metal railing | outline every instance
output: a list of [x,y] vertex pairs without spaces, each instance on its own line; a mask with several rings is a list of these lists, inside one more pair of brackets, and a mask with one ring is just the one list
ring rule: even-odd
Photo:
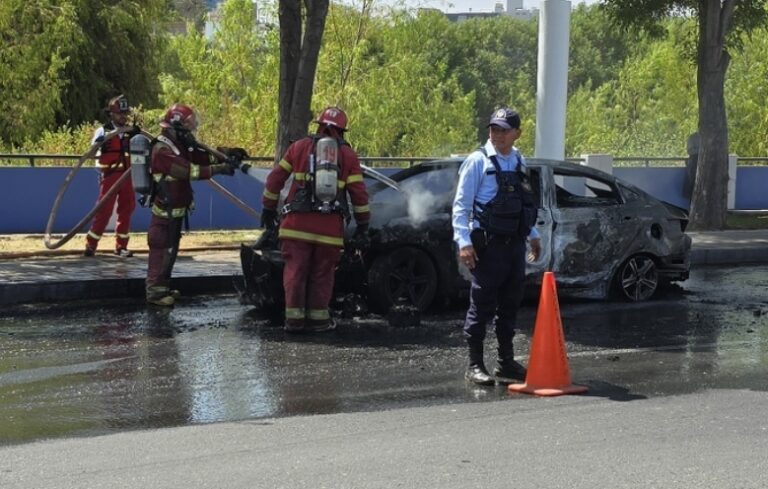
[[[56,154],[18,154],[0,153],[0,167],[8,166],[17,167],[59,167],[63,166],[70,167],[81,157],[78,155]],[[402,168],[411,167],[419,162],[437,159],[437,157],[359,157],[361,163],[371,166],[384,167],[397,167]],[[274,161],[271,156],[256,156],[244,160],[256,166],[270,167]]]

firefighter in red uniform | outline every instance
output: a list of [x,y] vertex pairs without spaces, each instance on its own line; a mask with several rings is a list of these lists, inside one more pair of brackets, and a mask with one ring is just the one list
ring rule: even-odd
[[[103,141],[106,133],[116,130],[121,132],[102,144],[98,156],[97,168],[100,169],[98,202],[113,187],[116,182],[126,171],[130,171],[129,138],[139,130],[135,126],[126,125],[131,110],[125,96],[119,95],[110,100],[105,110],[110,119],[108,123],[97,129],[94,135],[93,144]],[[116,241],[115,254],[122,257],[132,257],[132,252],[128,250],[129,234],[131,219],[136,204],[132,180],[128,178],[121,183],[120,189],[105,202],[95,215],[90,229],[86,236],[86,245],[83,256],[93,256],[112,215],[116,201],[117,205]]]
[[334,286],[334,269],[340,258],[343,245],[344,218],[349,215],[347,196],[349,194],[357,228],[355,233],[356,239],[363,240],[367,234],[370,217],[367,194],[358,157],[342,137],[347,128],[347,115],[337,107],[329,107],[323,110],[315,122],[319,124],[317,134],[306,137],[292,144],[268,176],[263,197],[262,226],[271,231],[278,227],[277,206],[280,193],[289,177],[294,176],[283,209],[278,235],[281,241],[281,250],[284,260],[283,282],[285,293],[285,331],[290,332],[324,332],[336,328],[328,309]]
[[188,214],[193,209],[193,193],[190,181],[208,179],[217,174],[234,175],[236,161],[222,162],[199,146],[194,136],[198,123],[195,112],[187,105],[177,103],[169,108],[160,124],[162,128],[160,136],[152,143],[151,158],[151,171],[154,187],[151,197],[151,219],[148,231],[149,256],[146,283],[146,298],[148,303],[161,306],[172,306],[180,293],[170,288],[171,273],[177,256],[182,229]]

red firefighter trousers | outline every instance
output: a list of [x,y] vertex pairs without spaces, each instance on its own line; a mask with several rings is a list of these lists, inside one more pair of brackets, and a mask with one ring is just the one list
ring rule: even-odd
[[[127,248],[129,237],[131,218],[136,206],[134,191],[131,179],[127,177],[120,186],[119,190],[108,199],[94,216],[91,228],[86,238],[87,245],[91,250],[96,250],[100,239],[109,222],[117,201],[116,245],[116,249]],[[125,171],[115,171],[100,175],[99,193],[98,200],[102,199],[105,194],[110,190],[118,179],[123,175]]]
[[146,294],[148,299],[158,299],[170,294],[170,283],[172,270],[177,257],[184,218],[162,218],[152,214],[147,236],[149,248],[148,265],[146,281]]
[[284,261],[283,283],[285,292],[286,314],[286,322],[296,324],[303,324],[306,319],[317,324],[327,322],[331,319],[328,310],[329,303],[333,293],[335,268],[340,259],[341,249],[337,246],[307,242],[289,239],[282,239],[281,244],[281,250]]

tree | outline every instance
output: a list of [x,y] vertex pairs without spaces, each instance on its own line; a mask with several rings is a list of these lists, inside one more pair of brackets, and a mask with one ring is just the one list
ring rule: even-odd
[[671,19],[663,24],[668,35],[657,41],[638,41],[639,45],[617,70],[617,78],[606,82],[593,92],[585,86],[572,93],[568,106],[568,130],[567,146],[569,154],[581,154],[587,152],[608,152],[616,156],[652,155],[657,156],[675,156],[684,152],[687,136],[691,134],[696,116],[696,100],[695,77],[690,58],[686,58],[680,50],[694,24],[690,19]]
[[690,215],[691,229],[721,229],[725,227],[727,208],[727,193],[728,131],[724,91],[726,74],[731,57],[729,49],[739,48],[739,35],[766,23],[768,13],[766,0],[637,0],[630,2],[623,0],[603,0],[604,7],[619,24],[646,29],[650,32],[658,32],[660,20],[671,16],[692,15],[698,19],[698,37],[696,53],[699,132],[701,137],[697,176],[694,186]]
[[310,109],[315,75],[330,0],[279,0],[278,16],[280,27],[280,75],[278,101],[279,122],[276,145],[275,162],[279,161],[291,141],[306,135],[308,123],[313,116]]
[[62,110],[62,92],[67,86],[65,71],[70,55],[83,47],[85,41],[77,25],[77,14],[72,5],[64,4],[57,6],[53,0],[11,0],[0,3],[0,37],[3,41],[0,45],[0,64],[3,68],[0,72],[0,140],[16,145],[20,144],[30,137],[36,138],[46,129],[54,127],[54,116]]
[[443,43],[445,30],[449,24],[443,16],[413,16],[404,11],[393,12],[387,17],[372,15],[368,8],[371,0],[364,0],[361,9],[335,4],[330,8],[317,76],[316,98],[332,103],[338,103],[349,111],[352,143],[360,154],[375,156],[427,155],[442,156],[469,151],[477,142],[473,135],[474,118],[473,95],[464,93],[454,74],[447,70],[447,56]]
[[466,94],[474,90],[475,98],[475,124],[478,140],[484,141],[488,134],[487,129],[488,116],[501,105],[507,105],[518,110],[522,117],[524,133],[532,136],[519,141],[524,152],[533,148],[534,123],[536,110],[535,98],[537,55],[537,25],[535,21],[525,21],[504,16],[486,19],[474,19],[450,25],[446,38],[435,37],[448,53],[448,71],[455,73]]
[[0,63],[4,69],[0,71],[0,139],[15,144],[36,139],[47,130],[91,121],[100,116],[107,100],[119,93],[127,94],[132,104],[154,102],[159,88],[155,59],[158,43],[159,19],[163,18],[165,0],[135,0],[131,2],[116,2],[108,0],[5,0],[0,3]]
[[731,152],[743,156],[768,155],[768,108],[765,103],[768,98],[768,56],[768,29],[761,29],[744,38],[744,47],[739,56],[734,58],[729,69],[729,75],[726,84],[726,96],[729,118]]
[[162,78],[164,108],[175,102],[191,104],[202,117],[200,138],[223,146],[243,146],[253,155],[269,154],[274,148],[277,114],[274,94],[278,86],[277,69],[278,42],[275,30],[256,23],[254,3],[250,0],[228,0],[220,6],[220,13],[214,35],[209,40],[193,28],[183,35],[174,36],[169,47],[165,73]]

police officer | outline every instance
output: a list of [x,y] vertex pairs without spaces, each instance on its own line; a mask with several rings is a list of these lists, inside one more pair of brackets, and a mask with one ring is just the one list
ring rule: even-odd
[[514,143],[521,136],[520,117],[512,108],[504,107],[492,113],[489,123],[489,138],[484,146],[470,154],[460,167],[458,185],[453,207],[454,239],[458,246],[460,263],[468,268],[472,275],[470,294],[470,305],[465,318],[464,333],[469,349],[469,365],[464,376],[468,381],[480,385],[494,385],[494,380],[484,366],[483,349],[487,323],[493,319],[498,343],[498,364],[493,373],[499,383],[507,383],[515,379],[524,380],[526,371],[524,367],[514,360],[513,341],[517,311],[523,298],[526,258],[526,239],[529,239],[534,259],[538,259],[541,251],[540,237],[534,226],[537,212],[525,162]]

